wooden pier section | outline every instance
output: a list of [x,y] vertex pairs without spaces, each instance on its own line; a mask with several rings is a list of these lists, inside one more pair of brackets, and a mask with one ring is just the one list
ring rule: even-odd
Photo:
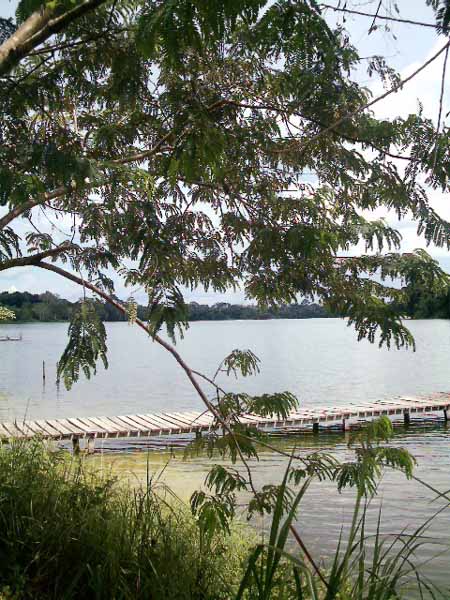
[[[208,412],[193,411],[152,414],[140,414],[116,416],[29,420],[0,423],[0,438],[4,441],[15,438],[30,438],[38,436],[51,440],[72,440],[76,447],[81,439],[85,439],[92,448],[95,438],[120,438],[191,434],[199,434],[210,431],[213,425],[213,415]],[[450,393],[444,392],[425,397],[401,397],[368,403],[351,403],[341,406],[303,407],[284,420],[278,420],[272,417],[264,418],[248,414],[240,420],[268,433],[287,434],[310,428],[315,432],[319,432],[319,427],[330,426],[338,426],[343,429],[361,421],[367,421],[385,415],[395,420],[401,419],[408,425],[412,415],[430,419],[443,418],[447,422],[447,412],[450,408]]]

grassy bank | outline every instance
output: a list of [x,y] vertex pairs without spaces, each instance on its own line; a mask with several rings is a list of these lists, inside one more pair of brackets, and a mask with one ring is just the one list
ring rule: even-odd
[[95,473],[84,461],[60,452],[48,453],[42,443],[35,441],[0,448],[0,600],[144,599],[217,600],[391,600],[419,598],[448,598],[439,594],[432,582],[421,576],[415,565],[420,558],[422,544],[431,542],[427,537],[428,521],[413,534],[381,535],[380,530],[367,536],[365,522],[365,499],[357,494],[352,524],[348,537],[342,540],[329,564],[317,566],[301,547],[294,551],[287,551],[286,540],[295,530],[290,530],[294,515],[308,489],[308,480],[301,486],[287,511],[282,509],[286,490],[286,477],[275,500],[270,530],[263,540],[242,526],[235,526],[230,534],[205,532],[192,517],[186,505],[174,498],[167,502],[150,481],[142,488],[135,489]]
[[18,444],[11,449],[0,449],[0,587],[2,599],[70,599],[74,598],[117,599],[159,598],[164,599],[214,599],[229,598],[235,595],[241,575],[242,561],[248,546],[242,533],[234,533],[229,539],[217,536],[210,540],[204,540],[185,507],[175,501],[170,506],[158,498],[151,489],[133,491],[122,488],[111,480],[100,478],[66,455],[47,453],[40,443]]

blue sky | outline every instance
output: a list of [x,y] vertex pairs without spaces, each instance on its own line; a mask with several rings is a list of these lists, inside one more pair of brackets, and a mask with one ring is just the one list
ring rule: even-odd
[[[390,23],[391,32],[385,32],[382,27],[369,35],[370,18],[347,15],[345,25],[350,33],[352,41],[358,48],[362,57],[376,54],[385,56],[390,64],[398,70],[404,78],[408,75],[442,46],[446,40],[439,39],[434,30],[396,23]],[[440,90],[443,56],[414,79],[399,93],[390,95],[387,99],[377,104],[374,109],[377,116],[392,118],[403,116],[415,111],[419,101],[423,104],[425,115],[437,121],[438,102]],[[42,292],[49,289],[69,299],[79,298],[79,291],[77,287],[53,274],[27,268],[22,268],[0,273],[0,290],[17,289],[21,291]],[[432,10],[425,5],[425,0],[397,0],[402,17],[432,23],[434,18]],[[398,225],[403,236],[402,249],[407,252],[417,247],[426,247],[416,234],[416,226],[410,221],[406,220],[399,224],[393,215],[380,211],[374,216],[385,216],[391,224]],[[244,294],[230,291],[225,294],[206,293],[200,289],[186,293],[187,299],[211,304],[218,301],[245,302]],[[433,191],[429,193],[434,207],[444,218],[450,219],[450,207],[448,196]],[[371,88],[375,96],[383,92],[381,83],[368,77],[362,69],[357,78],[361,83]],[[444,249],[429,247],[428,251],[437,258],[445,269],[450,272],[450,253]],[[0,0],[0,15],[6,17],[13,16],[17,0]],[[346,4],[363,11],[371,12],[376,8],[377,2],[355,2]],[[342,14],[327,11],[327,17],[330,23],[342,22]],[[450,86],[447,86],[447,96],[444,100],[444,115],[449,111],[450,99]],[[129,296],[129,291],[118,285],[118,294],[123,297]],[[338,5],[338,0],[329,0],[329,4]],[[386,1],[386,5],[394,4]],[[143,296],[137,298],[143,301]]]

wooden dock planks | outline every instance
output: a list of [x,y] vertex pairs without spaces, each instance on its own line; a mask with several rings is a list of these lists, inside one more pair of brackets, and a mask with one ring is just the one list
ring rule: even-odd
[[[87,438],[114,438],[186,434],[210,430],[214,420],[213,415],[207,411],[188,411],[168,413],[85,417],[29,420],[0,423],[0,439],[40,437],[57,440]],[[344,406],[306,406],[292,413],[283,421],[274,417],[265,418],[253,415],[244,415],[242,422],[264,430],[285,431],[294,430],[299,427],[338,424],[350,419],[362,419],[375,418],[382,415],[395,416],[414,414],[429,414],[438,411],[443,411],[446,419],[450,404],[450,393],[439,392],[428,397],[401,397],[373,402],[350,403]]]

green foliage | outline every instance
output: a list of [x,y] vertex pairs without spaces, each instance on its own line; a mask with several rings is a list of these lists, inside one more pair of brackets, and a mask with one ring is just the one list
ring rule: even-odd
[[403,448],[393,448],[380,445],[384,442],[390,441],[394,435],[392,423],[388,417],[382,417],[366,425],[360,432],[351,435],[348,444],[348,448],[355,448],[357,462],[349,463],[344,463],[338,466],[333,477],[337,482],[339,491],[345,487],[356,487],[360,495],[371,495],[376,492],[376,488],[384,467],[389,467],[403,472],[407,478],[411,478],[414,466],[416,462],[413,456]]
[[51,10],[54,16],[71,9],[80,4],[81,4],[82,0],[20,0],[17,5],[16,14],[16,19],[18,23],[21,23],[27,19],[32,13],[45,10]]
[[234,497],[227,494],[222,494],[219,496],[208,495],[202,491],[197,491],[193,493],[190,501],[192,514],[197,520],[198,525],[202,535],[208,538],[217,534],[230,533],[230,522],[234,515]]
[[177,2],[169,1],[154,1],[140,17],[138,25],[138,47],[147,58],[153,58],[157,52],[161,52],[165,59],[171,64],[181,65],[187,52],[194,50],[203,54],[209,49],[214,49],[229,36],[230,32],[235,29],[238,19],[242,19],[248,22],[254,22],[260,10],[264,4],[264,0],[248,0],[244,2],[238,2],[234,0],[213,0],[209,2],[203,2],[199,0],[182,0]]
[[436,2],[437,6],[436,16],[437,22],[437,29],[439,33],[444,35],[448,35],[450,31],[449,27],[450,25],[450,4],[449,0],[439,0]]
[[288,503],[289,507],[285,520],[283,516],[286,511],[287,477],[288,469],[281,484],[273,493],[275,500],[273,515],[268,543],[259,545],[255,549],[248,562],[247,570],[242,580],[236,599],[240,600],[245,597],[244,592],[253,588],[254,592],[250,597],[260,600],[267,600],[273,597],[279,587],[286,589],[287,578],[283,572],[282,583],[278,580],[280,568],[284,556],[295,564],[296,585],[298,597],[302,597],[302,587],[299,581],[299,573],[305,574],[309,580],[311,596],[316,593],[317,589],[304,562],[299,559],[285,553],[285,549],[290,527],[295,517],[297,508],[308,488],[310,480],[305,481],[293,500]]
[[242,351],[238,349],[235,349],[224,359],[219,369],[224,371],[229,376],[231,372],[237,377],[238,370],[243,377],[250,376],[259,373],[260,369],[259,367],[260,359],[250,350]]
[[[127,284],[149,290],[148,320],[154,336],[165,325],[171,337],[186,327],[187,311],[181,290],[199,287],[220,292],[238,286],[268,314],[300,297],[323,303],[334,314],[348,315],[360,339],[399,346],[413,346],[411,335],[401,322],[401,295],[388,276],[377,283],[366,275],[396,271],[403,286],[411,257],[399,254],[400,233],[381,220],[366,216],[380,210],[393,210],[401,219],[410,214],[426,242],[448,246],[450,227],[432,208],[423,185],[448,192],[448,129],[440,130],[420,112],[406,118],[378,119],[366,108],[369,92],[354,81],[352,73],[362,62],[344,30],[329,27],[315,2],[214,1],[126,0],[104,3],[39,46],[36,54],[24,57],[1,88],[0,202],[16,215],[0,232],[0,270],[12,267],[11,259],[45,245],[54,250],[59,242],[57,221],[64,215],[77,214],[69,239],[77,243],[60,250],[69,267],[85,271],[89,281],[105,281],[108,268],[119,272]],[[26,222],[25,243],[20,247],[16,224],[21,217],[33,217],[38,208],[46,214],[48,226],[40,239]],[[376,54],[368,68],[395,88],[399,80],[382,56]],[[416,254],[416,266],[423,278],[436,270],[425,254]],[[45,3],[58,15],[78,4],[78,0]],[[18,6],[20,20],[38,7],[34,0],[22,0]],[[360,241],[366,249],[361,259],[341,259]],[[391,155],[404,156],[403,167],[398,168]],[[442,291],[443,277],[437,277],[434,292]],[[443,8],[436,0],[433,9]]]
[[96,362],[100,357],[106,369],[108,366],[105,327],[99,318],[94,305],[89,301],[83,301],[77,309],[73,312],[68,332],[69,338],[68,344],[58,364],[57,373],[58,381],[62,376],[66,388],[70,389],[79,378],[81,369],[89,380],[92,371],[96,374]]
[[149,307],[148,324],[150,331],[153,336],[157,335],[164,324],[170,339],[175,343],[175,332],[177,329],[182,338],[185,330],[188,326],[188,309],[183,297],[178,287],[173,285],[167,289],[163,284],[158,284],[151,288],[149,295]]
[[[10,37],[14,32],[16,28],[11,18],[0,17],[0,44]],[[2,171],[0,168],[0,178]],[[0,202],[1,205],[1,199]]]
[[250,545],[250,538],[242,528],[233,527],[229,536],[210,535],[206,538],[201,536],[197,525],[182,502],[172,497],[170,504],[158,495],[158,482],[149,478],[149,487],[142,489],[127,489],[109,477],[94,473],[82,460],[70,458],[65,452],[49,453],[40,442],[14,442],[12,446],[0,448],[0,597],[17,600],[28,598],[50,600],[85,598],[141,600],[152,598],[159,600],[227,600],[236,593],[242,572],[241,565]]
[[[441,271],[438,262],[419,249],[409,256],[409,262],[405,265],[403,275],[404,283],[399,297],[395,302],[395,309],[412,318],[448,318],[450,311],[450,277]],[[427,269],[421,268],[424,260],[427,264]]]
[[286,391],[254,396],[244,393],[226,393],[221,396],[217,403],[217,409],[223,419],[230,420],[235,420],[242,416],[250,414],[265,417],[276,417],[277,420],[286,420],[294,409],[298,407],[298,399],[291,393]]

